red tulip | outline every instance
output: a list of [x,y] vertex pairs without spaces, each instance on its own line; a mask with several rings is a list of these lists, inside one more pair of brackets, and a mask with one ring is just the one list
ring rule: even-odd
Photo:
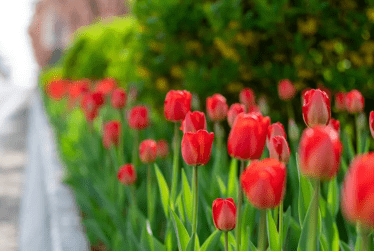
[[84,80],[86,79],[82,80],[76,81],[70,84],[68,90],[69,94],[69,98],[74,101],[75,100],[79,97],[89,92],[89,84],[90,84],[89,80]]
[[288,122],[288,130],[289,136],[292,141],[296,141],[298,139],[299,135],[299,129],[295,121],[293,120],[295,119],[290,118]]
[[373,152],[358,156],[352,161],[342,187],[342,197],[341,206],[343,214],[348,220],[354,223],[359,222],[363,224],[366,228],[374,227],[374,196],[373,198],[374,190],[373,182],[374,176],[374,153]]
[[288,79],[283,79],[285,80],[281,80],[278,84],[278,94],[281,100],[290,100],[294,97],[296,93],[296,89],[292,82]]
[[342,144],[336,131],[328,126],[317,126],[312,128],[308,128],[304,131],[301,139],[299,148],[300,168],[301,172],[306,176],[323,180],[330,180],[337,174],[339,167],[342,150]]
[[188,132],[184,134],[182,139],[181,146],[182,155],[185,162],[189,165],[195,166],[196,165],[205,165],[209,162],[211,155],[212,145],[214,137],[214,133],[209,133],[205,130],[200,130],[194,133],[192,132]]
[[255,95],[252,89],[248,88],[244,88],[240,93],[239,98],[240,102],[245,105],[245,106],[247,109],[256,103],[255,100]]
[[281,136],[275,136],[270,139],[268,146],[270,157],[271,158],[276,159],[281,162],[286,163],[288,163],[290,156],[290,149],[285,137]]
[[169,145],[167,141],[165,140],[160,140],[156,142],[157,146],[157,156],[162,158],[166,158],[168,156],[169,152]]
[[212,96],[207,98],[206,107],[207,105],[207,113],[209,117],[212,121],[220,121],[225,119],[227,115],[228,107],[227,103],[226,102],[226,98],[219,94],[215,94]]
[[346,108],[349,113],[355,113],[362,112],[364,108],[364,99],[361,93],[357,90],[353,90],[349,92],[346,95],[345,102],[346,100]]
[[167,93],[164,103],[164,113],[167,120],[175,122],[180,121],[184,119],[187,113],[187,112],[191,110],[191,100],[192,96],[190,92],[184,90],[182,91],[176,90],[172,90]]
[[284,127],[280,122],[277,122],[272,124],[268,127],[267,138],[267,143],[272,137],[277,136],[282,136],[286,139],[287,139],[287,135],[286,135]]
[[188,132],[196,132],[199,130],[206,130],[207,128],[207,123],[205,118],[205,114],[203,112],[195,111],[193,112],[189,111],[186,115],[183,121],[182,121],[180,129],[185,133]]
[[286,169],[285,165],[277,160],[268,158],[261,161],[253,161],[246,169],[241,176],[241,184],[243,191],[246,195],[250,203],[254,205],[257,208],[262,209],[266,209],[273,208],[279,205],[283,199],[285,191],[286,183]]
[[266,140],[268,129],[270,122],[270,117],[264,117],[259,113],[240,113],[237,117],[233,125],[228,138],[228,152],[230,156],[240,159],[244,160],[253,159],[259,159],[263,152]]
[[342,92],[340,92],[335,94],[335,106],[338,111],[342,111],[346,110],[346,100],[345,102],[346,93]]
[[144,106],[135,106],[129,111],[128,116],[128,121],[130,128],[134,129],[139,130],[145,129],[149,124],[148,112],[148,108]]
[[116,88],[117,84],[115,80],[111,78],[107,78],[102,80],[96,85],[95,91],[97,92],[101,92],[103,95],[107,95],[111,93]]
[[338,120],[331,118],[329,124],[330,127],[334,129],[338,132],[339,135],[340,131],[340,122]]
[[47,95],[51,98],[55,100],[60,100],[66,95],[69,82],[68,80],[56,80],[58,81],[53,81],[48,84],[47,89]]
[[112,95],[111,100],[112,107],[118,109],[122,109],[124,108],[126,104],[127,96],[126,92],[121,88],[117,88],[113,91]]
[[156,141],[149,139],[147,140],[142,141],[139,147],[139,154],[140,160],[144,163],[151,163],[155,161],[157,157],[157,146]]
[[235,204],[232,198],[224,199],[219,198],[213,201],[212,210],[214,224],[215,224],[216,228],[222,231],[229,231],[234,229],[236,224],[236,213],[237,209]]
[[304,99],[305,93],[313,89],[311,88],[307,87],[303,89],[301,93],[301,103],[303,104],[304,103]]
[[99,108],[96,103],[92,95],[93,94],[88,93],[84,95],[81,103],[81,107],[86,117],[87,121],[92,121],[97,117]]
[[136,172],[134,166],[131,164],[126,164],[121,167],[120,168],[117,175],[118,180],[122,183],[126,185],[131,185],[135,183],[137,178]]
[[252,113],[253,112],[260,113],[260,108],[255,104],[253,105],[252,105],[248,108],[247,109],[247,113]]
[[91,94],[97,106],[100,107],[105,103],[105,97],[103,93],[99,92],[95,92]]
[[374,138],[374,112],[372,111],[371,110],[369,117],[369,126],[372,137]]
[[330,89],[320,84],[318,84],[317,87],[317,89],[319,89],[327,94],[327,95],[330,101],[331,99],[332,101],[332,96],[331,91]]
[[117,146],[119,145],[119,141],[121,130],[121,125],[119,121],[111,121],[107,123],[106,123],[104,127],[103,144],[105,148],[109,148],[113,145]]
[[304,96],[304,101],[302,109],[303,109],[303,118],[307,126],[312,127],[316,125],[327,125],[331,116],[330,101],[326,93],[318,89],[313,89],[306,92]]
[[231,128],[238,114],[245,112],[245,106],[239,103],[235,103],[231,105],[229,111],[228,109],[227,117],[228,123]]

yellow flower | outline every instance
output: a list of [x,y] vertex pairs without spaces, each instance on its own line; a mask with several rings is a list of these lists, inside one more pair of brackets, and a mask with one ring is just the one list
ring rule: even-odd
[[287,59],[286,55],[277,53],[277,55],[276,53],[273,57],[275,61],[283,62],[284,61]]
[[169,88],[167,79],[163,77],[161,77],[157,79],[156,82],[156,88],[159,90],[164,92],[168,90]]
[[298,77],[303,78],[312,78],[313,76],[313,72],[309,70],[305,69],[298,69]]
[[236,93],[242,90],[244,86],[243,85],[241,82],[232,82],[228,84],[227,87],[228,92],[232,93]]
[[252,75],[251,73],[245,65],[242,65],[239,67],[239,71],[241,75],[241,79],[245,81],[250,81],[252,79]]
[[163,48],[164,50],[164,45],[161,43],[153,40],[149,42],[149,46],[152,51],[157,52],[162,52]]
[[366,41],[361,45],[360,50],[361,51],[365,53],[373,53],[374,51],[374,41]]
[[245,46],[256,46],[257,42],[257,39],[258,35],[251,31],[248,31],[244,33],[238,33],[235,38],[238,43]]
[[298,30],[302,33],[306,35],[314,35],[317,31],[318,29],[317,24],[317,20],[314,18],[308,18],[308,19],[304,21],[300,19],[299,18],[297,22],[298,28]]
[[222,39],[218,38],[217,37],[214,41],[214,43],[220,52],[221,52],[222,56],[228,59],[232,59],[234,61],[239,61],[240,57],[239,55],[234,48],[232,48],[225,43]]
[[147,68],[140,66],[138,67],[137,68],[137,75],[142,78],[144,78],[142,79],[148,78],[150,77],[150,73]]
[[296,67],[301,65],[302,64],[304,60],[304,56],[302,55],[296,55],[293,60],[294,64]]
[[354,65],[360,67],[358,66],[362,66],[364,63],[363,59],[360,56],[357,52],[351,52],[349,56],[350,56],[350,60]]
[[185,47],[188,53],[190,53],[194,52],[199,56],[203,55],[202,54],[202,46],[200,42],[196,40],[193,40],[186,42]]
[[333,51],[334,50],[334,46],[336,42],[337,41],[331,40],[324,40],[320,42],[321,48],[322,46],[325,50],[329,51]]
[[373,55],[371,54],[367,54],[365,57],[365,61],[366,65],[371,66],[373,65]]
[[372,22],[374,22],[374,9],[371,8],[367,10],[366,13],[368,19]]
[[238,21],[233,20],[231,21],[230,21],[229,25],[228,25],[230,29],[236,29],[240,27],[240,25]]
[[182,78],[183,74],[181,67],[177,65],[173,65],[171,68],[170,73],[174,78]]

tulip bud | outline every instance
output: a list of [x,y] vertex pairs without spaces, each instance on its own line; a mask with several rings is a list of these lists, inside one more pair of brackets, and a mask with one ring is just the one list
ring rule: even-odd
[[142,141],[139,147],[139,156],[141,161],[146,164],[149,163],[151,163],[155,161],[157,157],[157,145],[155,141],[150,139]]
[[261,114],[267,115],[269,112],[269,107],[267,99],[265,96],[261,96],[259,99],[258,104],[258,106],[260,110]]
[[290,149],[288,144],[286,140],[283,136],[275,136],[270,139],[268,146],[270,157],[270,158],[277,159],[277,160],[286,164],[288,163],[290,156]]
[[187,113],[187,112],[191,110],[191,100],[192,96],[190,92],[184,90],[182,91],[172,90],[167,93],[167,94],[165,98],[164,107],[164,114],[167,120],[175,122],[180,121],[184,119]]
[[346,95],[345,102],[346,100],[346,108],[349,113],[355,113],[362,112],[364,108],[364,99],[361,93],[357,90],[353,90],[349,92]]
[[372,182],[374,178],[374,153],[373,152],[355,157],[350,166],[344,180],[342,188],[342,197],[341,206],[343,214],[347,219],[353,223],[359,222],[367,228],[374,227],[374,187]]
[[118,109],[122,109],[124,108],[126,104],[127,96],[126,92],[121,88],[117,88],[113,91],[112,95],[111,100],[112,107]]
[[98,92],[102,93],[105,96],[111,94],[114,89],[116,88],[117,84],[115,80],[111,78],[107,78],[102,80],[96,85],[95,91]]
[[90,84],[89,80],[78,80],[80,81],[76,81],[70,84],[68,90],[70,100],[74,101],[81,96],[89,92],[89,84]]
[[251,204],[260,209],[267,209],[277,207],[283,199],[285,191],[286,181],[286,168],[284,164],[275,159],[268,158],[260,161],[253,161],[246,169],[241,176],[241,184],[243,191]]
[[369,126],[372,137],[374,138],[374,111],[371,111],[369,117]]
[[111,121],[107,123],[106,123],[104,127],[103,143],[104,147],[108,149],[109,148],[113,145],[118,146],[119,144],[119,140],[121,129],[121,125],[119,121]]
[[255,95],[252,89],[248,88],[244,88],[240,93],[239,98],[240,102],[247,108],[245,109],[249,109],[250,106],[255,105]]
[[93,99],[94,100],[96,105],[98,106],[96,107],[101,107],[105,102],[105,97],[103,93],[99,92],[95,92],[91,94]]
[[283,79],[285,80],[281,80],[278,84],[278,94],[280,98],[280,99],[285,101],[290,100],[294,97],[296,93],[296,89],[292,82],[288,79]]
[[340,92],[335,94],[335,106],[338,111],[345,111],[346,109],[346,103],[345,99],[346,95],[344,92]]
[[297,141],[299,137],[299,129],[297,125],[294,120],[294,119],[290,118],[292,119],[289,119],[288,124],[288,132],[289,136],[292,141]]
[[180,129],[184,132],[182,133],[191,132],[196,132],[199,130],[206,130],[207,128],[207,123],[205,118],[205,114],[203,112],[195,111],[193,112],[189,111],[186,115],[183,121],[182,121]]
[[118,180],[122,183],[126,185],[131,185],[135,183],[137,178],[136,172],[134,166],[131,164],[126,164],[121,167],[120,168],[117,175]]
[[313,89],[308,87],[306,88],[304,88],[301,93],[301,103],[303,104],[304,103],[304,99],[305,93]]
[[339,136],[340,133],[340,122],[338,120],[331,118],[329,124],[329,126],[335,130],[335,132],[336,130]]
[[303,118],[307,126],[312,127],[316,125],[327,125],[331,116],[330,101],[326,93],[318,89],[313,89],[305,93],[304,97],[304,101],[302,109],[303,109]]
[[229,231],[234,229],[236,224],[236,213],[237,209],[235,204],[232,198],[224,199],[219,198],[213,201],[212,210],[214,224],[215,224],[216,228],[222,231]]
[[146,128],[149,124],[148,112],[148,108],[144,106],[135,106],[129,111],[128,116],[128,121],[130,128],[137,130],[141,130]]
[[318,126],[311,128],[307,128],[303,133],[300,143],[299,151],[300,165],[300,170],[305,176],[322,180],[331,180],[337,173],[339,168],[342,151],[342,144],[336,131],[328,126]]
[[47,95],[51,98],[55,100],[60,100],[66,95],[69,82],[68,80],[56,80],[58,81],[53,81],[48,84],[47,89]]
[[185,162],[189,165],[195,166],[196,165],[205,165],[209,162],[211,155],[212,145],[214,137],[214,133],[209,133],[205,130],[200,130],[195,133],[189,132],[184,134],[182,139],[181,146],[182,155]]
[[247,109],[247,113],[250,113],[255,112],[256,113],[260,113],[260,108],[255,104],[253,105],[252,105],[248,108]]
[[271,124],[268,128],[267,139],[267,143],[272,137],[277,136],[282,136],[286,139],[287,139],[287,135],[286,135],[284,127],[280,122],[278,122]]
[[238,114],[245,112],[245,106],[239,103],[235,103],[231,105],[229,110],[227,114],[227,118],[229,126],[232,127],[233,124]]
[[157,146],[157,156],[161,158],[166,158],[168,156],[169,152],[169,145],[167,141],[165,140],[160,140],[156,142]]
[[244,160],[253,159],[259,159],[263,152],[265,146],[266,138],[270,121],[270,117],[264,117],[259,113],[240,113],[237,117],[231,129],[228,139],[228,152],[230,156],[240,159]]
[[215,94],[212,96],[207,98],[207,104],[206,102],[208,117],[209,115],[210,120],[215,121],[220,121],[225,119],[227,115],[228,107],[228,106],[226,102],[226,98],[219,94]]

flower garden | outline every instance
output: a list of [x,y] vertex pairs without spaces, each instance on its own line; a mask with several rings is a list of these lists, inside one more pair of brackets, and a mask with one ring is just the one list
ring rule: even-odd
[[[135,1],[132,5],[134,16],[116,19],[109,23],[95,24],[78,32],[74,41],[57,65],[44,70],[40,78],[40,86],[45,108],[55,132],[61,159],[65,166],[64,180],[73,190],[80,209],[82,222],[93,250],[202,250],[302,250],[373,250],[374,206],[373,202],[374,154],[370,152],[374,135],[374,114],[370,107],[373,92],[372,73],[373,42],[370,38],[374,10],[369,2],[363,9],[354,2],[313,1],[307,6],[298,1],[260,2],[222,1],[183,2],[169,1]],[[350,27],[338,34],[341,25]],[[329,17],[335,13],[337,18],[332,21]]]

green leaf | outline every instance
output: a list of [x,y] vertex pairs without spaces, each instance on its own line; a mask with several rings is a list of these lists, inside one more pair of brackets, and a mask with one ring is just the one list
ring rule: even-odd
[[299,220],[300,224],[303,224],[306,214],[312,198],[313,188],[309,180],[300,173],[300,168],[298,159],[298,155],[296,153],[296,160],[298,172],[299,180],[299,193],[298,202],[299,216]]
[[339,244],[340,242],[340,247],[342,251],[352,251],[348,244],[344,243],[346,242],[340,241]]
[[191,223],[192,221],[193,216],[192,201],[192,194],[191,189],[189,185],[187,177],[185,173],[184,169],[182,169],[182,189],[183,201],[185,208],[186,213],[188,218]]
[[279,239],[279,235],[277,231],[277,228],[273,219],[271,212],[271,210],[267,210],[267,231],[269,242],[270,249],[273,251],[281,251]]
[[226,193],[227,191],[224,183],[221,178],[222,177],[217,176],[217,180],[220,190],[221,195],[222,197],[226,197]]
[[221,234],[222,232],[218,230],[216,230],[211,234],[203,244],[201,247],[200,251],[214,251],[218,250],[217,247],[219,243]]
[[160,192],[161,196],[161,199],[164,211],[166,218],[170,217],[169,216],[169,204],[170,196],[169,189],[167,185],[166,181],[162,173],[159,169],[156,163],[155,165],[156,175]]
[[321,235],[319,239],[321,245],[320,246],[321,251],[329,251],[328,246],[327,240],[326,239],[324,235]]
[[227,192],[227,197],[230,198],[236,198],[238,191],[238,161],[236,158],[232,158],[230,166],[228,179]]
[[186,251],[199,251],[200,249],[199,240],[197,235],[196,233],[192,235],[190,240],[187,246],[187,247]]
[[330,211],[333,214],[334,218],[335,218],[339,210],[339,190],[336,177],[328,183],[328,195],[327,197],[328,207]]
[[179,251],[185,251],[187,247],[190,237],[188,233],[188,232],[179,218],[172,209],[170,209],[173,223],[177,238]]
[[283,239],[282,243],[284,244],[287,237],[287,233],[290,226],[291,216],[292,218],[291,213],[291,206],[289,206],[286,212],[285,214],[284,212],[283,219],[284,219],[283,222]]

